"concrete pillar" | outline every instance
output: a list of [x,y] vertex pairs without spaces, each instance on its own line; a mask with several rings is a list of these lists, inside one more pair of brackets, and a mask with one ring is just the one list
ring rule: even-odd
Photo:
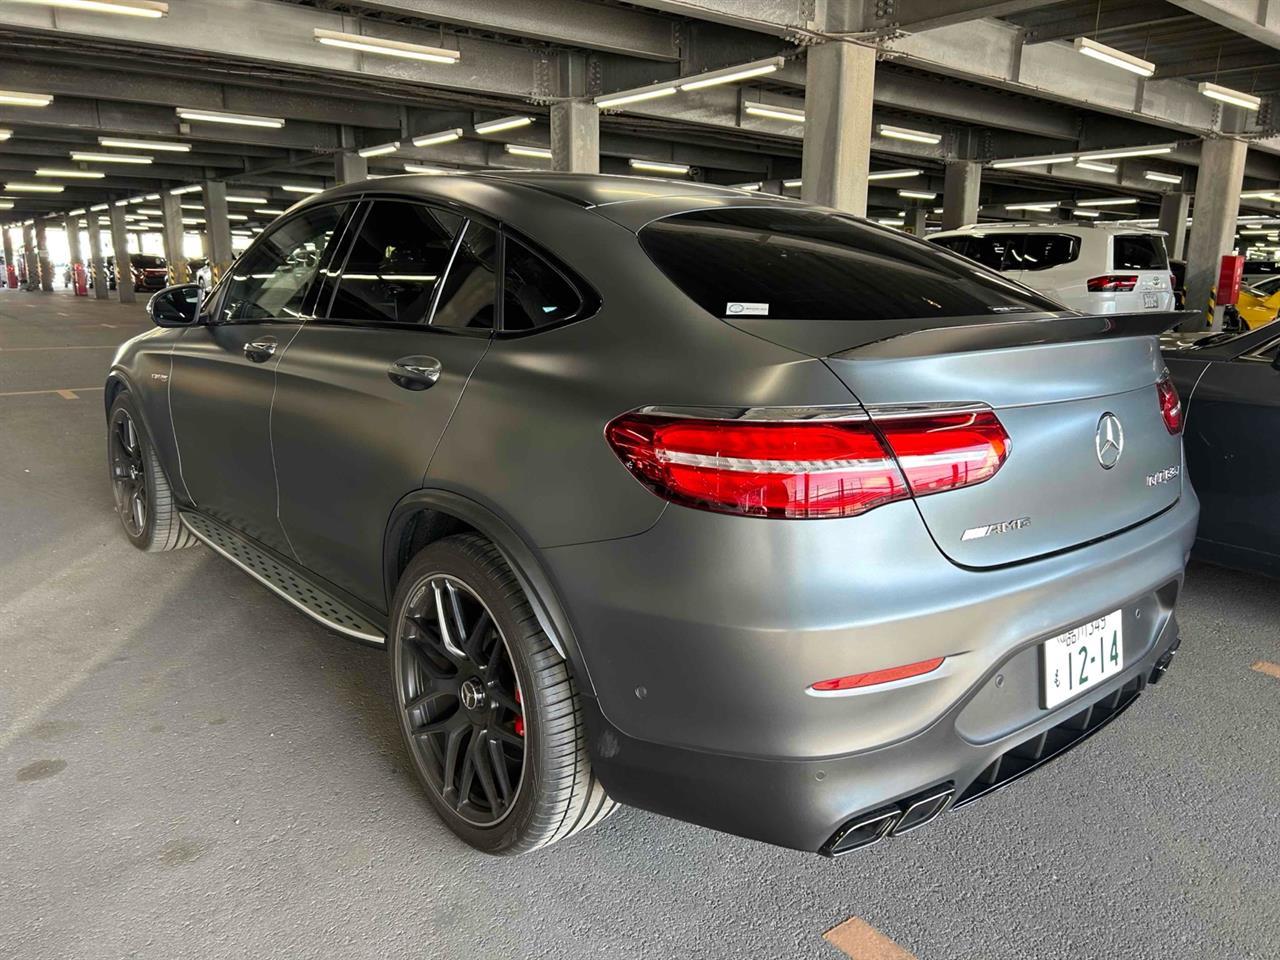
[[928,209],[924,207],[916,207],[908,210],[905,223],[905,227],[908,232],[919,238],[923,238],[925,234]]
[[[1221,257],[1233,250],[1247,148],[1246,141],[1228,138],[1203,140],[1196,192],[1195,212],[1188,242],[1186,260],[1187,309],[1203,312],[1207,308],[1212,290],[1216,283]],[[1212,328],[1221,329],[1221,317],[1215,317]]]
[[203,187],[206,224],[206,230],[208,237],[208,258],[211,266],[212,282],[216,283],[230,266],[234,259],[226,195],[226,183],[221,181],[205,181]]
[[40,289],[44,292],[53,292],[53,266],[49,254],[47,238],[47,221],[41,220],[36,222],[34,228]]
[[947,162],[945,167],[942,230],[951,230],[978,222],[979,197],[981,182],[981,164],[971,161],[958,160]]
[[67,216],[64,220],[64,229],[67,239],[70,276],[70,286],[74,289],[77,265],[83,265],[79,233],[78,218]]
[[0,277],[0,287],[8,287],[8,273],[11,269],[15,278],[17,267],[14,252],[14,248],[9,227],[5,227],[0,230],[2,235],[3,251],[5,263],[5,275]]
[[576,100],[569,100],[553,104],[550,111],[552,168],[559,171],[589,173],[599,173],[599,110],[594,103]]
[[806,118],[803,147],[801,196],[804,200],[828,206],[860,216],[866,215],[875,65],[875,48],[836,40],[809,47],[807,55],[806,88],[810,92],[805,101]]
[[33,225],[23,224],[24,267],[26,276],[26,280],[24,289],[28,291],[35,291],[38,287],[39,281],[38,258]]
[[108,281],[105,258],[103,253],[98,213],[89,212],[87,216],[87,229],[90,253],[90,268],[92,272],[94,288],[94,295],[96,299],[107,299],[109,295]]
[[131,303],[136,301],[129,248],[126,214],[127,208],[113,205],[110,209],[111,230],[118,299],[121,303]]
[[1168,254],[1171,259],[1183,259],[1186,251],[1186,222],[1190,207],[1191,194],[1178,192],[1162,195],[1159,218],[1159,229],[1166,233],[1166,243]]
[[162,221],[164,226],[163,233],[163,246],[168,268],[168,280],[171,285],[189,282],[187,262],[184,252],[181,197],[173,195],[166,191],[161,196]]
[[368,160],[353,151],[338,153],[335,158],[335,172],[338,183],[343,184],[357,182],[367,179],[368,175]]

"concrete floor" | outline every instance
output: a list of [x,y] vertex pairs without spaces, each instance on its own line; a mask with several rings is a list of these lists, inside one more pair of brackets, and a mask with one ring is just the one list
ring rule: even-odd
[[1172,674],[1114,726],[1038,774],[908,837],[836,862],[736,839],[625,808],[592,833],[518,861],[490,859],[467,849],[437,823],[406,765],[392,714],[383,654],[328,633],[203,547],[160,556],[136,553],[117,529],[105,473],[100,385],[115,344],[147,326],[140,306],[0,290],[0,774],[0,957],[18,960],[133,957],[622,958],[840,958],[821,935],[848,917],[860,917],[921,960],[1032,958],[1280,958],[1280,680],[1249,669],[1256,660],[1280,661],[1280,591],[1274,581],[1194,566],[1181,612],[1185,640]]

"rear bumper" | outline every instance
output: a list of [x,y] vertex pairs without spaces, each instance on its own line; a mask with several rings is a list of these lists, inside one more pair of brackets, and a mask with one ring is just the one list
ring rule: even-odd
[[[786,523],[727,517],[671,506],[652,530],[637,537],[549,549],[543,555],[571,618],[594,696],[586,703],[593,763],[616,800],[689,821],[797,849],[820,850],[849,819],[949,783],[962,795],[998,757],[1150,674],[1178,637],[1173,612],[1199,512],[1195,494],[1186,487],[1180,500],[1163,514],[1104,541],[1012,567],[977,571],[957,567],[940,554],[910,503],[892,504],[852,520]],[[1039,642],[1114,610],[1123,610],[1125,669],[1120,675],[1051,712],[1040,707]],[[946,660],[933,674],[847,696],[817,697],[805,691],[818,680],[945,656]]]

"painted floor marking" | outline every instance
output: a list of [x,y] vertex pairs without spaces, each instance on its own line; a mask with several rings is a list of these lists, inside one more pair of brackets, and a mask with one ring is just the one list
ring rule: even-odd
[[70,390],[60,389],[55,392],[62,398],[68,400],[78,400],[79,398],[77,394]]
[[1280,680],[1280,664],[1266,661],[1258,661],[1251,665],[1253,670],[1267,675]]
[[103,386],[36,390],[1,392],[0,397],[26,396],[56,394],[67,399],[78,399],[75,393],[88,391],[103,390]]
[[119,344],[110,344],[108,345],[79,345],[55,346],[0,347],[0,353],[11,352],[28,352],[70,350],[80,350],[117,349]]
[[916,960],[915,956],[902,948],[869,924],[857,917],[852,917],[824,933],[824,939],[854,960]]

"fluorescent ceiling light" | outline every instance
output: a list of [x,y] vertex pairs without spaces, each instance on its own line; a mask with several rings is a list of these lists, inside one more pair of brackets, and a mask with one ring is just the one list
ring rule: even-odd
[[552,159],[552,152],[549,148],[526,146],[509,143],[505,145],[505,151],[510,154],[523,157],[527,157],[543,159]]
[[757,192],[761,190],[762,185],[759,181],[754,183],[746,183],[735,185],[735,188],[741,190],[751,192]]
[[201,185],[189,185],[170,189],[168,194],[177,196],[197,192],[202,190]]
[[1074,45],[1076,51],[1084,55],[1143,77],[1151,77],[1155,71],[1156,64],[1085,37],[1075,38]]
[[409,173],[433,175],[449,174],[456,171],[444,168],[412,163],[404,163],[404,170]]
[[225,112],[199,109],[178,107],[175,112],[182,120],[208,122],[213,123],[278,129],[284,127],[286,122],[283,118],[277,118],[229,113]]
[[0,90],[0,105],[38,107],[48,106],[54,100],[53,95]]
[[249,219],[248,215],[227,213],[226,218],[230,221],[243,222]]
[[908,178],[917,176],[923,173],[922,169],[916,168],[904,168],[900,169],[894,169],[873,171],[868,174],[867,179],[871,181],[880,180]]
[[474,129],[477,134],[485,135],[529,125],[533,123],[533,118],[529,116],[513,116],[475,124]]
[[14,202],[7,200],[0,200],[0,210],[12,210],[14,206]]
[[141,196],[130,198],[128,200],[128,204],[140,204],[145,202],[145,197]]
[[282,215],[285,211],[284,209],[267,207],[258,207],[252,212],[263,215],[276,216]]
[[10,0],[10,2],[77,10],[88,12],[104,13],[155,19],[168,15],[168,3],[152,0]]
[[141,215],[148,217],[163,217],[163,210],[152,208],[139,208],[137,212]]
[[64,191],[65,187],[61,185],[19,182],[7,182],[4,189],[11,192],[50,193],[59,193]]
[[193,218],[183,218],[181,222],[185,225],[196,225],[203,224],[207,221],[203,218]]
[[672,95],[677,92],[677,87],[673,85],[665,85],[606,95],[596,98],[595,103],[597,107],[603,109]]
[[435,63],[456,64],[460,59],[460,52],[456,50],[346,33],[324,29],[316,28],[313,32],[314,39],[321,44],[380,55]]
[[144,165],[153,163],[153,158],[148,156],[124,154],[104,154],[88,152],[71,152],[70,158],[79,162],[133,164]]
[[1158,145],[1127,148],[1119,148],[1082,153],[1078,159],[1085,160],[1101,160],[1165,154],[1171,153],[1174,149],[1173,145]]
[[124,207],[128,205],[130,201],[126,199],[122,199],[114,202],[113,205],[115,207]]
[[1160,182],[1174,184],[1181,184],[1183,180],[1183,176],[1159,171],[1147,170],[1145,173],[1145,179]]
[[1133,197],[1120,197],[1118,198],[1102,198],[1077,201],[1077,204],[1082,207],[1118,206],[1123,205],[1133,205],[1138,203],[1138,199]]
[[1280,194],[1280,190],[1276,189],[1263,189],[1259,190],[1242,191],[1239,195],[1241,199],[1269,199],[1274,196]]
[[706,72],[691,79],[678,81],[679,89],[687,91],[725,84],[773,73],[783,65],[783,58],[778,57],[765,61]]
[[400,147],[400,141],[380,145],[362,148],[357,151],[358,155],[364,158],[368,158],[387,155],[396,152]]
[[428,134],[413,138],[411,142],[414,147],[421,147],[437,145],[455,141],[461,138],[463,134],[462,128],[453,128],[453,129],[432,134]]
[[1199,83],[1197,88],[1200,93],[1207,97],[1252,111],[1257,111],[1261,105],[1261,98],[1257,96],[1232,89],[1215,83],[1205,81]]
[[83,207],[69,212],[68,216],[75,217],[84,215],[86,211]]
[[911,190],[907,189],[899,189],[896,194],[900,197],[905,198],[927,200],[932,200],[936,198],[937,192]]
[[881,225],[900,228],[905,225],[904,220],[900,219],[881,218],[876,221]]
[[1097,218],[1101,216],[1100,210],[1074,209],[1071,212],[1073,216],[1091,218]]
[[9,129],[0,128],[0,142],[3,142],[9,139],[12,135],[13,131]]
[[267,202],[267,198],[262,196],[242,195],[229,195],[226,196],[226,202],[244,203],[259,204],[263,204]]
[[78,169],[46,168],[39,168],[34,172],[37,177],[59,177],[85,179],[101,179],[105,177],[105,173],[96,171],[90,171]]
[[318,187],[290,184],[285,184],[280,187],[284,191],[294,193],[307,194],[311,195],[323,192],[323,188]]
[[203,204],[185,203],[179,205],[181,210],[202,211],[204,210]]
[[802,185],[802,179],[799,178],[782,180],[782,187],[789,189],[799,189]]
[[189,152],[193,149],[190,144],[171,142],[158,142],[125,138],[105,137],[98,137],[99,146],[118,148],[152,150],[163,152]]
[[877,128],[881,136],[908,141],[929,144],[937,144],[941,142],[942,136],[939,134],[886,124],[879,124]]
[[1027,202],[1029,203],[1007,204],[1004,207],[1005,210],[1039,211],[1045,212],[1054,210],[1062,205],[1058,202]]
[[990,167],[1000,169],[1041,166],[1046,166],[1061,163],[1069,162],[1075,159],[1074,155],[1057,155],[1051,156],[1016,158],[992,161]]
[[1115,173],[1118,169],[1117,165],[1095,161],[1085,160],[1078,160],[1075,165],[1079,168],[1085,169],[1097,172],[1110,173]]
[[753,116],[792,122],[803,123],[805,119],[805,114],[803,110],[756,102],[746,102],[743,106],[744,113]]
[[102,203],[88,207],[90,212],[98,212],[105,211],[109,209],[109,205],[106,203]]
[[653,172],[681,175],[687,175],[690,169],[688,165],[671,162],[652,161],[632,158],[627,161],[632,169]]

